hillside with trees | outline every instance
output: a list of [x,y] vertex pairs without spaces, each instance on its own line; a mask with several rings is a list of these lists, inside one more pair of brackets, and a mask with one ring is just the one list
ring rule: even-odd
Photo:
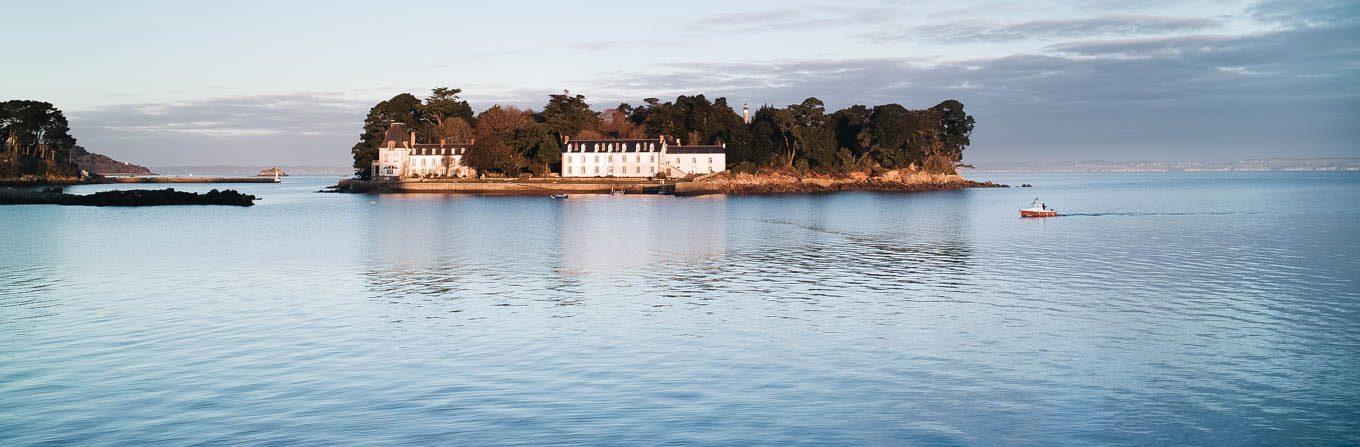
[[929,172],[954,174],[976,123],[958,100],[947,100],[927,109],[909,109],[897,103],[873,106],[856,105],[828,113],[822,101],[814,97],[784,107],[764,106],[755,110],[749,125],[724,97],[710,100],[703,95],[681,96],[670,102],[648,97],[636,106],[627,103],[596,112],[582,95],[551,94],[541,112],[497,105],[475,115],[458,88],[436,88],[425,100],[403,93],[372,107],[365,122],[363,135],[353,149],[355,174],[366,178],[388,124],[402,121],[415,131],[420,142],[475,142],[464,159],[469,166],[492,175],[544,174],[558,169],[560,150],[558,144],[565,135],[575,139],[610,138],[665,138],[684,144],[726,144],[729,168],[739,173],[769,170],[831,174],[917,167]]
[[0,101],[0,179],[67,180],[79,178],[79,169],[73,158],[73,151],[76,146],[76,139],[69,134],[69,124],[63,113],[48,102],[21,100]]
[[0,101],[0,179],[9,180],[42,181],[60,180],[65,181],[79,179],[81,170],[97,174],[151,174],[147,168],[114,160],[106,156],[85,150],[70,133],[69,123],[61,110],[46,102],[23,100]]

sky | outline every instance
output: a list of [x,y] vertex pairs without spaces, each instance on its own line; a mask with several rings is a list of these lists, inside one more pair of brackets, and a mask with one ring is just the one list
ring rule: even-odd
[[964,162],[1091,160],[1224,161],[1268,157],[1355,157],[1360,149],[1360,1],[979,0],[890,2],[782,1],[559,2],[506,0],[494,2],[253,1],[207,2],[0,0],[0,43],[0,99],[47,100],[68,113],[75,137],[89,150],[141,165],[347,165],[368,107],[404,91],[424,97],[435,86],[459,87],[478,111],[498,103],[540,109],[550,93],[583,94],[596,110],[653,97],[669,100],[684,93],[728,98],[728,103],[783,106],[816,96],[832,110],[855,104],[897,103],[923,109],[946,99],[959,99],[978,122]]

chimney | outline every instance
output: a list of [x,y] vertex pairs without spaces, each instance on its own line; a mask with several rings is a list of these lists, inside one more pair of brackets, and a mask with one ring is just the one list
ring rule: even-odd
[[563,144],[566,144],[570,142],[570,137],[571,136],[563,134],[565,135],[562,135]]
[[447,144],[447,140],[442,138],[440,140],[440,146],[446,146]]
[[412,146],[413,148],[416,143],[416,133],[412,130],[409,134],[411,148]]

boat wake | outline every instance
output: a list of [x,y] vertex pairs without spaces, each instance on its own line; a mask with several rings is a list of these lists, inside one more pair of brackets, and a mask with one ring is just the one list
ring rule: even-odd
[[1061,213],[1056,217],[1091,217],[1114,216],[1178,216],[1231,215],[1251,215],[1264,214],[1257,212],[1097,212],[1093,213]]

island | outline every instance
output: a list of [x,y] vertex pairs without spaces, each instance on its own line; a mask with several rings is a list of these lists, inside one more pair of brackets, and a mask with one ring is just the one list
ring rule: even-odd
[[256,176],[259,177],[280,177],[289,176],[283,170],[276,166],[275,167],[267,168],[260,171]]
[[437,88],[425,99],[404,92],[370,108],[359,142],[351,149],[355,176],[332,187],[333,191],[370,193],[401,192],[555,195],[569,193],[666,193],[680,195],[774,193],[858,190],[911,191],[1005,186],[965,179],[956,172],[976,122],[957,100],[946,100],[926,109],[910,109],[899,104],[855,105],[831,112],[815,96],[783,107],[742,105],[740,114],[725,99],[683,95],[667,103],[653,97],[596,112],[582,95],[552,94],[540,111],[497,104],[476,114],[457,88]]

